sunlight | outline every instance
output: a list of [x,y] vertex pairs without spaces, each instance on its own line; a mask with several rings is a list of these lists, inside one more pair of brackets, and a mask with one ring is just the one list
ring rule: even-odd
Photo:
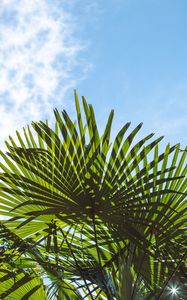
[[173,299],[174,298],[179,295],[179,290],[178,286],[170,286],[169,290],[171,291],[169,292],[172,297],[173,295]]
[[177,294],[177,290],[174,286],[171,290],[171,292],[174,296],[175,295]]

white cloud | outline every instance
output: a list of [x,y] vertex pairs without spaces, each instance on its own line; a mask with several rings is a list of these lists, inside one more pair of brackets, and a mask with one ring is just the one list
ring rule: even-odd
[[[0,7],[0,141],[4,140],[8,135],[13,133],[16,129],[28,124],[33,120],[37,120],[43,117],[48,117],[48,112],[61,101],[67,89],[71,87],[76,77],[74,70],[79,64],[78,55],[83,49],[79,40],[75,39],[75,32],[76,24],[73,23],[73,15],[69,12],[67,13],[62,5],[62,1],[58,0],[1,0]],[[64,5],[67,2],[63,1]]]

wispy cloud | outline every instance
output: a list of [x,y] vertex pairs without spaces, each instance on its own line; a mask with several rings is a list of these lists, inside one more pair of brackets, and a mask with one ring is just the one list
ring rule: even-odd
[[[65,11],[63,4],[67,1],[53,0],[1,0],[0,7],[0,140],[2,141],[9,133],[12,134],[16,129],[29,123],[33,120],[37,120],[44,116],[48,117],[48,112],[62,99],[67,89],[71,87],[76,79],[75,70],[80,62],[79,55],[83,48],[80,41],[76,37],[75,32],[76,24],[73,22],[74,18],[70,11]],[[82,68],[82,73],[79,73],[79,79],[88,66],[85,64]]]

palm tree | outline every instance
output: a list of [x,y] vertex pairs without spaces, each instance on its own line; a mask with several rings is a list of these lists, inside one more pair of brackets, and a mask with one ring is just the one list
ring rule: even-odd
[[163,137],[152,140],[153,133],[137,141],[137,134],[141,128],[142,123],[128,133],[130,123],[125,124],[111,143],[110,138],[114,111],[110,113],[104,132],[100,135],[96,122],[93,107],[87,103],[83,96],[82,102],[84,114],[83,117],[77,93],[75,92],[77,119],[74,123],[65,111],[54,110],[56,122],[54,129],[50,128],[47,122],[34,122],[24,130],[22,135],[17,132],[17,144],[10,136],[10,141],[6,142],[8,153],[1,152],[0,195],[1,199],[0,213],[3,217],[0,223],[0,299],[60,300],[65,299],[113,299],[120,300],[151,299],[187,299],[185,266],[186,256],[186,202],[187,182],[186,149],[182,152],[178,145],[173,146],[167,145],[164,151],[160,152],[159,144]]

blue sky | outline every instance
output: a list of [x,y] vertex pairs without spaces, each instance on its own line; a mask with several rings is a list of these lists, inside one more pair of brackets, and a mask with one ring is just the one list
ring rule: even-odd
[[131,121],[134,126],[139,122],[144,121],[143,133],[154,132],[158,135],[165,135],[165,142],[177,143],[181,142],[183,148],[186,144],[187,118],[187,20],[186,16],[187,6],[186,0],[78,0],[67,1],[63,0],[2,0],[0,7],[0,111],[1,141],[11,133],[34,120],[50,118],[53,107],[64,108],[73,113],[73,89],[76,88],[80,96],[84,95],[95,108],[101,129],[111,108],[115,108],[115,133],[126,121]]
[[103,1],[100,6],[103,10],[98,19],[97,24],[91,36],[92,44],[89,50],[89,54],[94,66],[86,81],[82,82],[78,87],[81,94],[85,94],[90,101],[94,102],[99,114],[103,115],[109,108],[114,107],[119,125],[127,120],[131,120],[134,124],[140,121],[144,122],[145,131],[152,131],[166,136],[165,140],[175,143],[180,142],[186,145],[187,119],[187,61],[186,57],[187,49],[187,20],[186,16],[187,6],[187,1],[176,1],[172,0],[156,1],[149,0],[135,1]]

